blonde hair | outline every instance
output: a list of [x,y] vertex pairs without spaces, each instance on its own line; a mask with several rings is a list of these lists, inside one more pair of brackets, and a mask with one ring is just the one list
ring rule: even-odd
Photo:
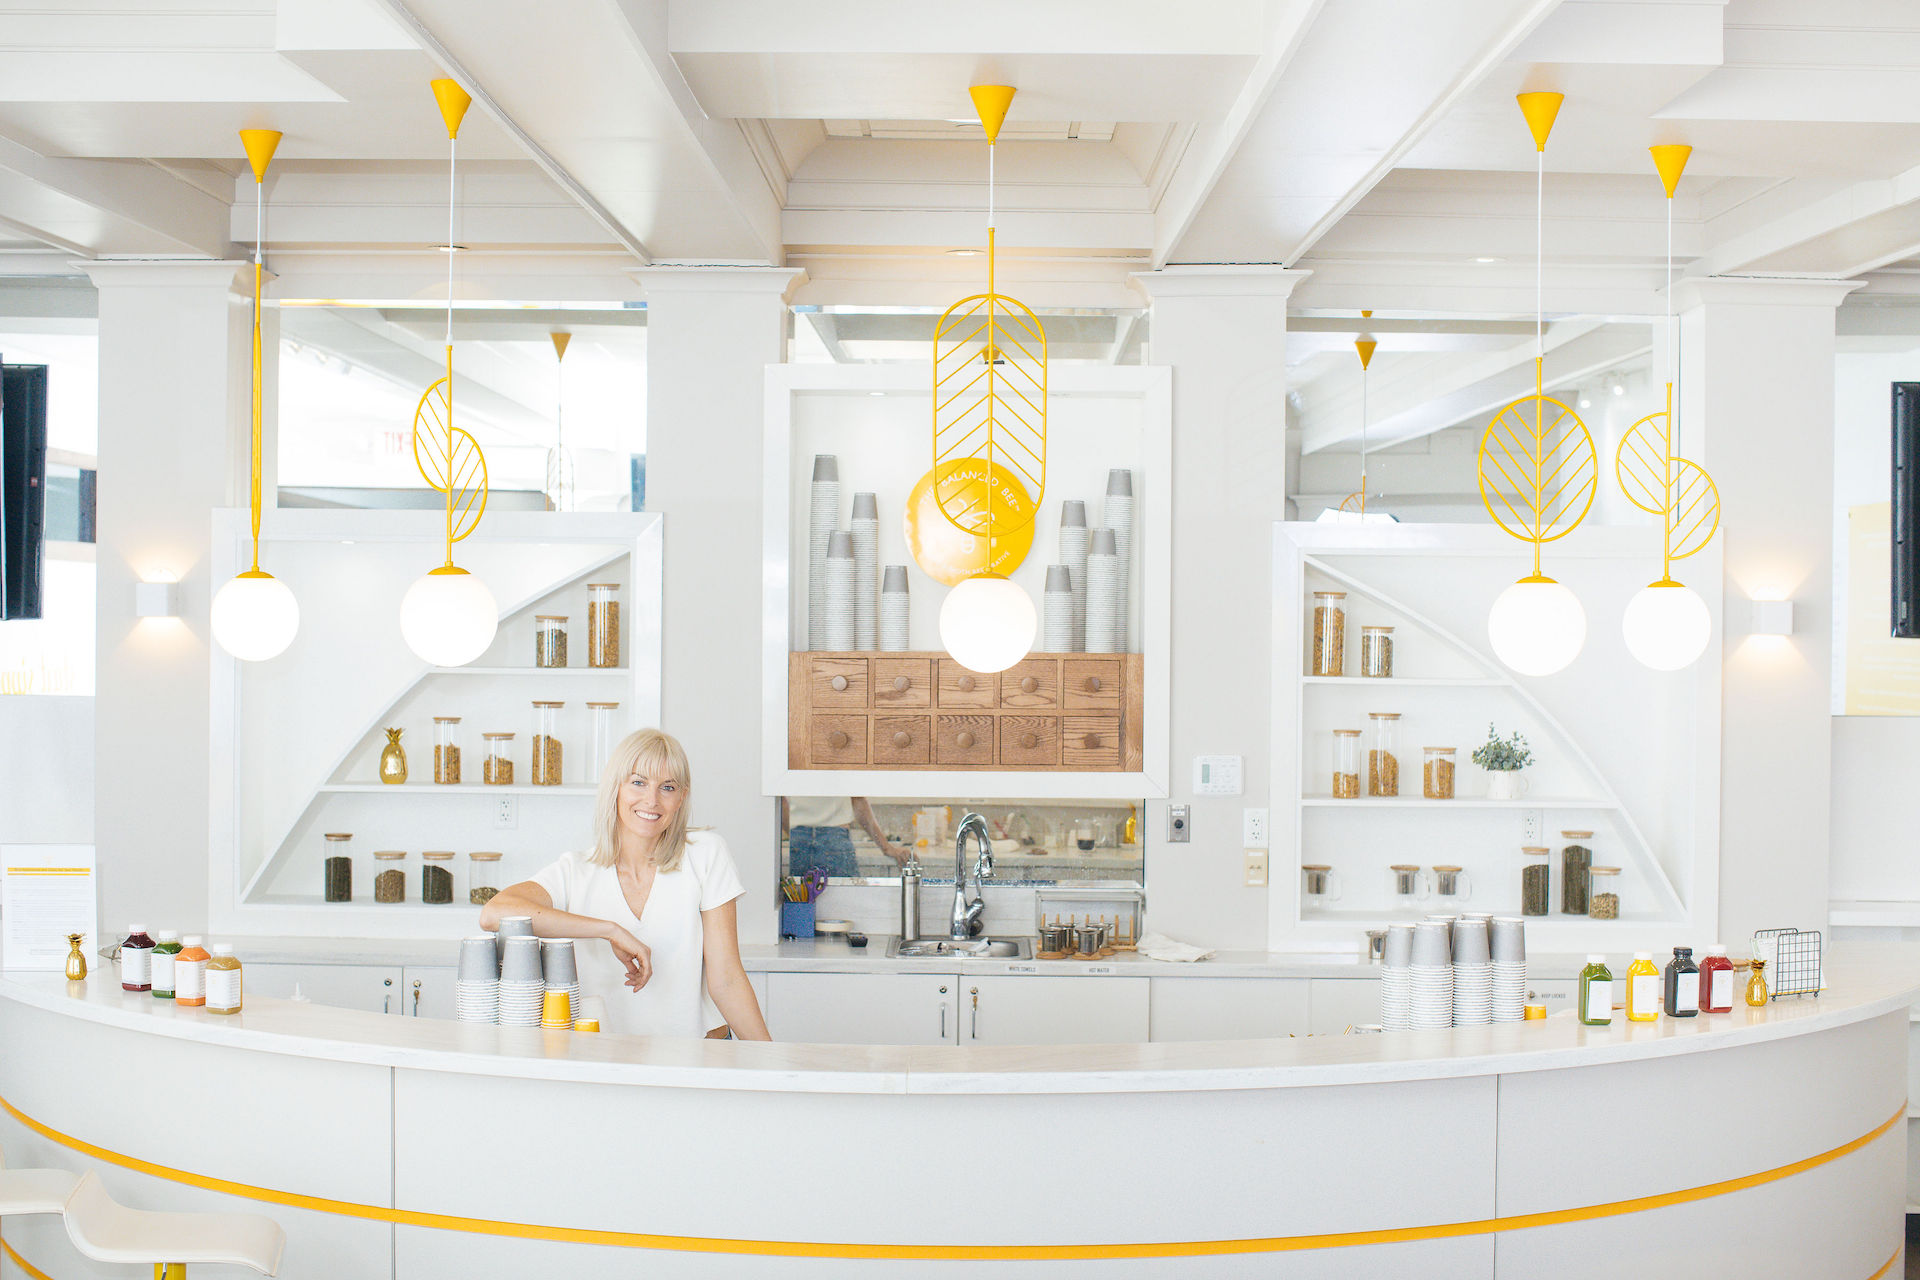
[[595,844],[589,861],[598,866],[615,866],[623,829],[619,814],[619,794],[627,778],[636,772],[676,782],[683,791],[682,805],[662,835],[653,857],[658,871],[669,872],[679,869],[686,847],[689,826],[691,789],[690,768],[683,746],[672,735],[649,727],[628,735],[614,748],[599,783],[595,807],[594,828]]

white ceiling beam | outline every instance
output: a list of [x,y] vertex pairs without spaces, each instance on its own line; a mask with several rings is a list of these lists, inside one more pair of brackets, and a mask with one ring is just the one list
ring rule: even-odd
[[144,161],[58,158],[44,156],[11,139],[0,137],[0,189],[6,192],[7,224],[53,247],[85,257],[103,254],[186,254],[223,260],[231,252],[226,203]]
[[1888,178],[1857,182],[1835,189],[1831,183],[1790,182],[1763,197],[1769,205],[1787,207],[1760,224],[1728,236],[1709,250],[1692,274],[1812,274],[1843,278],[1871,271],[1920,252],[1920,165]]

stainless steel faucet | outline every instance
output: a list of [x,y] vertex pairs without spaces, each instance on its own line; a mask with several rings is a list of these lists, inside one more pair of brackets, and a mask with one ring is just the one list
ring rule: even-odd
[[[956,863],[955,892],[950,921],[950,938],[954,940],[970,939],[981,931],[985,903],[979,892],[981,881],[994,874],[994,861],[985,819],[977,812],[969,812],[962,819],[956,831]],[[967,897],[966,888],[965,849],[967,836],[971,832],[975,838],[978,855],[974,870],[976,893],[970,902]]]

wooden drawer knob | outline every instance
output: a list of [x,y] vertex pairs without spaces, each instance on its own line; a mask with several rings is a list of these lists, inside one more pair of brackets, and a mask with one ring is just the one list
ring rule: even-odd
[[1083,746],[1087,749],[1099,749],[1101,742],[1099,735],[1094,733],[1085,734],[1083,741]]
[[834,749],[843,749],[850,743],[849,735],[842,731],[833,731],[828,736],[829,746]]
[[1023,693],[1032,694],[1036,692],[1038,687],[1038,682],[1036,678],[1028,675],[1021,680],[1020,687]]
[[895,678],[893,682],[893,689],[897,692],[904,692],[909,689],[911,682],[908,677],[902,675]]
[[1037,747],[1039,739],[1037,734],[1032,732],[1027,732],[1022,734],[1020,741],[1020,745],[1024,748],[1031,749]]
[[836,691],[845,691],[848,687],[849,683],[847,677],[843,675],[835,675],[831,681],[831,687]]
[[1087,692],[1097,692],[1102,688],[1102,683],[1099,677],[1095,676],[1090,676],[1086,678],[1084,686]]
[[972,748],[975,744],[974,734],[964,731],[959,733],[956,740],[959,747],[963,749]]
[[908,747],[911,743],[911,736],[907,731],[901,730],[894,733],[892,740],[894,746],[900,748]]
[[961,675],[957,681],[957,687],[962,692],[972,692],[975,687],[975,679],[970,675]]

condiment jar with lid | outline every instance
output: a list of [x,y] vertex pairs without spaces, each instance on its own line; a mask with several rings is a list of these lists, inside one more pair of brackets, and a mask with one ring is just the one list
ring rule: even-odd
[[1399,793],[1399,766],[1397,740],[1399,713],[1369,713],[1371,736],[1368,751],[1368,795],[1382,797],[1397,797]]
[[535,615],[535,666],[539,668],[565,668],[568,664],[568,617],[564,615]]
[[621,622],[617,583],[588,584],[588,665],[595,668],[617,667],[621,665]]
[[1551,848],[1544,846],[1522,846],[1523,861],[1521,872],[1522,912],[1523,916],[1546,916],[1550,908],[1550,864]]
[[1564,843],[1561,856],[1562,870],[1562,913],[1569,915],[1587,915],[1589,911],[1590,877],[1593,855],[1591,847],[1593,832],[1589,830],[1567,830],[1560,832]]
[[206,965],[205,982],[205,1005],[210,1014],[232,1015],[241,1012],[243,992],[242,963],[236,958],[232,944],[218,943],[210,947],[211,955]]
[[155,945],[144,924],[130,924],[128,936],[120,943],[121,983],[123,991],[136,992],[150,992],[152,988],[152,956]]
[[1449,746],[1428,746],[1423,748],[1422,793],[1425,799],[1444,800],[1453,799],[1455,795],[1456,761],[1456,748]]
[[406,895],[405,886],[406,876],[405,865],[406,851],[387,850],[374,852],[373,857],[375,864],[375,902],[382,904],[404,903]]
[[352,863],[350,853],[351,833],[326,833],[324,837],[324,900],[328,903],[350,902],[352,898]]
[[1332,736],[1332,797],[1340,799],[1353,799],[1360,797],[1360,729],[1335,729]]
[[1319,677],[1342,677],[1344,672],[1345,615],[1344,602],[1346,593],[1337,591],[1315,591],[1313,595],[1310,674]]
[[469,904],[482,907],[499,892],[501,853],[496,851],[474,851],[469,854]]
[[1616,866],[1604,866],[1594,865],[1590,870],[1589,917],[1596,920],[1613,920],[1619,918],[1619,894],[1618,890],[1621,867]]
[[488,785],[512,785],[514,781],[513,743],[515,735],[509,732],[491,732],[482,734],[484,746],[483,782]]
[[454,876],[452,867],[454,856],[453,851],[423,851],[422,890],[422,904],[439,905],[451,904],[453,900]]
[[1361,628],[1361,676],[1369,678],[1390,678],[1393,673],[1393,627],[1384,625],[1366,625]]
[[461,739],[459,729],[461,716],[437,716],[433,718],[434,728],[434,780],[436,784],[458,785],[462,783]]
[[561,784],[563,759],[562,746],[557,734],[557,712],[564,707],[564,702],[546,701],[533,701],[534,726],[529,784],[537,786],[557,786]]
[[590,726],[590,747],[588,785],[597,785],[611,757],[614,745],[618,741],[617,722],[618,702],[590,701],[585,704],[589,710]]

